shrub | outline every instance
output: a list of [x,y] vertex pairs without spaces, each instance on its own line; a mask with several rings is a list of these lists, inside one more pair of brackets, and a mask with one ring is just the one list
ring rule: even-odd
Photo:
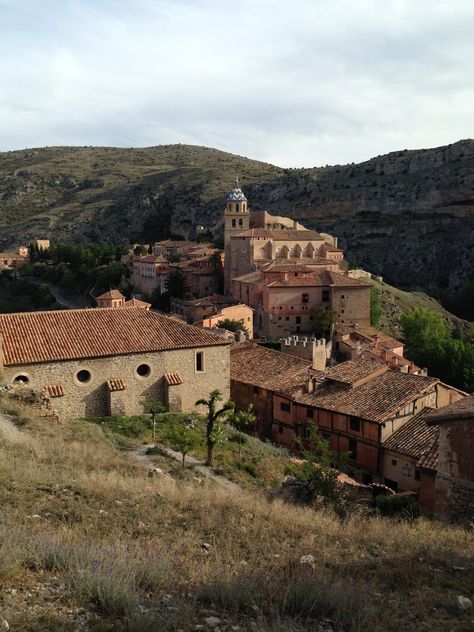
[[380,514],[384,516],[412,519],[417,518],[420,514],[419,504],[413,496],[409,495],[392,495],[388,496],[382,495],[378,495],[375,500],[376,507]]
[[244,471],[254,478],[257,478],[258,474],[256,466],[253,464],[245,462],[237,462],[237,466],[240,470]]

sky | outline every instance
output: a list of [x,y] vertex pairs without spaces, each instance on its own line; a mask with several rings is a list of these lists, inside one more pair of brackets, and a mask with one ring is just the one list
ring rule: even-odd
[[474,1],[465,0],[0,0],[0,151],[52,145],[152,146],[177,142],[212,147],[286,167],[316,166],[359,162],[390,151],[439,146],[474,136]]

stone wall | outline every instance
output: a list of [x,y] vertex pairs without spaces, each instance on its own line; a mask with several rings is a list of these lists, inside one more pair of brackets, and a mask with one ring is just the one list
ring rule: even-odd
[[[98,416],[106,416],[111,411],[128,415],[141,413],[143,409],[141,403],[146,399],[159,399],[164,401],[166,397],[164,374],[178,372],[183,383],[173,388],[173,408],[180,400],[182,413],[196,410],[195,401],[207,397],[210,391],[217,389],[223,393],[224,400],[230,397],[230,368],[229,345],[117,356],[45,363],[4,368],[4,381],[10,383],[20,376],[27,377],[29,387],[39,390],[46,386],[62,386],[65,395],[53,397],[52,404],[62,418]],[[107,380],[121,380],[126,389],[111,392],[107,384]],[[196,352],[203,352],[204,371],[196,371]],[[88,371],[91,378],[82,384],[77,376],[79,371]],[[141,377],[137,371],[143,364],[149,368],[149,373]]]

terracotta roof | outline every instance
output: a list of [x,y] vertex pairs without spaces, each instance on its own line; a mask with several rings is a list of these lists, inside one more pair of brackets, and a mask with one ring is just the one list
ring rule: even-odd
[[261,266],[261,269],[266,272],[313,272],[314,269],[303,263],[295,261],[283,260],[276,260],[265,264]]
[[312,230],[277,229],[254,228],[247,231],[244,231],[235,236],[238,238],[243,237],[267,238],[275,241],[307,241],[314,240],[323,241],[323,238],[320,233]]
[[268,285],[273,287],[288,286],[296,286],[300,285],[309,286],[309,285],[316,286],[343,287],[354,287],[369,288],[370,284],[360,280],[352,278],[340,273],[327,270],[320,270],[322,271],[312,272],[311,277],[291,277],[286,280],[277,280]]
[[465,419],[474,419],[474,393],[453,403],[433,411],[427,418],[427,423],[432,424],[438,424],[448,420]]
[[432,411],[432,408],[425,408],[403,425],[396,431],[383,443],[383,448],[409,456],[418,460],[430,449],[434,440],[437,436],[438,432],[436,427],[428,426],[426,422],[426,415]]
[[176,373],[169,373],[164,375],[164,379],[167,385],[171,386],[172,385],[179,385],[183,383],[183,381],[180,375],[181,374],[174,372]]
[[311,367],[311,362],[288,354],[266,348],[253,343],[241,343],[231,347],[231,380],[241,382],[277,392],[288,394],[294,389],[300,388],[306,384],[308,379],[308,372]]
[[119,378],[114,378],[116,379],[111,379],[107,380],[107,387],[110,392],[116,392],[125,390],[125,386],[123,380]]
[[159,263],[167,263],[166,259],[160,256],[152,255],[145,255],[147,256],[142,256],[137,259],[137,262],[140,263],[154,264]]
[[137,307],[147,309],[151,307],[151,303],[150,303],[134,298],[131,299],[125,302],[125,307],[128,308],[133,307]]
[[49,397],[53,398],[60,397],[65,395],[65,391],[63,385],[59,384],[57,385],[46,385],[43,387]]
[[436,472],[438,468],[438,460],[439,438],[439,432],[436,432],[436,434],[432,440],[430,445],[426,449],[425,451],[419,459],[416,466],[420,469],[428,470],[434,472]]
[[96,296],[96,300],[103,299],[123,299],[125,298],[123,294],[118,290],[116,289],[112,289],[97,297]]
[[261,271],[256,271],[238,277],[234,277],[231,281],[236,281],[253,284],[258,282],[262,280],[263,276],[263,275]]
[[350,388],[337,382],[326,382],[316,388],[314,392],[298,396],[296,400],[305,405],[381,423],[389,419],[398,411],[418,397],[430,390],[440,381],[435,378],[403,373],[389,367],[386,372],[373,378],[358,386]]
[[327,370],[326,374],[328,379],[350,385],[359,382],[368,378],[377,376],[387,371],[388,367],[385,363],[375,360],[353,359],[341,363]]
[[140,308],[119,309],[107,308],[95,308],[64,311],[31,312],[7,314],[0,314],[0,331],[3,335],[4,365],[18,365],[62,360],[120,355],[185,348],[202,347],[229,344],[226,340],[206,331]]

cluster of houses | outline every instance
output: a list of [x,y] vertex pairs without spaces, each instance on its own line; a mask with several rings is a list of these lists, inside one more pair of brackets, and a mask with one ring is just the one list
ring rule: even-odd
[[[252,403],[256,418],[254,431],[259,437],[296,450],[296,440],[306,443],[316,430],[328,440],[333,451],[347,453],[351,473],[366,483],[383,483],[395,491],[417,491],[423,511],[450,519],[474,520],[474,398],[430,376],[404,358],[402,343],[370,327],[370,283],[350,276],[335,239],[266,212],[256,214],[252,228],[245,198],[237,182],[228,199],[224,218],[225,252],[219,254],[206,244],[167,241],[154,245],[152,254],[141,256],[130,254],[126,261],[132,271],[132,279],[140,277],[144,294],[149,292],[148,280],[161,284],[161,273],[183,263],[190,276],[199,277],[202,261],[223,261],[224,293],[218,293],[219,285],[195,286],[197,296],[172,301],[172,316],[152,311],[149,301],[127,299],[115,289],[97,297],[98,308],[0,315],[0,377],[5,383],[25,385],[43,392],[49,404],[62,418],[137,414],[147,399],[160,399],[172,413],[195,411],[195,402],[217,389],[241,409]],[[318,340],[304,334],[311,329],[311,309],[319,304],[335,310],[339,321],[330,341]],[[215,330],[225,321],[240,321],[245,333],[235,341]],[[279,340],[280,350],[264,346],[251,338],[255,335]]]

